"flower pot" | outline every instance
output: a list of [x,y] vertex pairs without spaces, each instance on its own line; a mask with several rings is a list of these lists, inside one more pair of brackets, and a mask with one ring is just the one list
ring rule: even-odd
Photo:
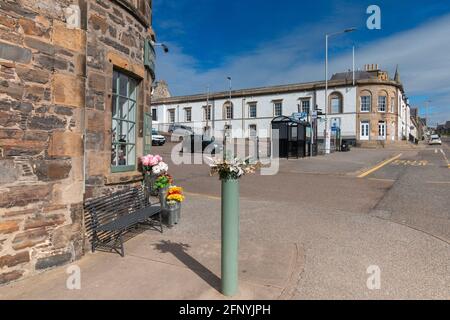
[[176,224],[177,224],[179,220],[181,207],[181,203],[177,203],[173,205],[168,204],[164,209],[163,207],[162,213],[163,221],[167,226],[172,227]]
[[166,208],[167,206],[167,202],[166,200],[169,187],[164,187],[166,188],[159,189],[159,197],[160,203],[162,208]]

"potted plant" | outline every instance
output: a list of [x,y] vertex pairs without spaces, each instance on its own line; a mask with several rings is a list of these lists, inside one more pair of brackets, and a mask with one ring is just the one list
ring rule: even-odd
[[166,199],[169,187],[173,184],[173,180],[172,176],[166,173],[164,173],[157,178],[154,185],[154,189],[158,190],[160,202],[162,207],[166,207]]
[[154,190],[154,185],[155,181],[159,176],[164,168],[167,173],[168,167],[163,161],[162,157],[159,155],[153,155],[149,154],[140,158],[140,163],[141,161],[144,177],[144,183],[147,195],[158,196],[158,190]]
[[163,210],[163,217],[169,227],[173,227],[173,225],[178,223],[180,219],[181,211],[181,204],[185,198],[183,194],[183,189],[180,187],[173,186],[169,187],[166,199],[166,206]]

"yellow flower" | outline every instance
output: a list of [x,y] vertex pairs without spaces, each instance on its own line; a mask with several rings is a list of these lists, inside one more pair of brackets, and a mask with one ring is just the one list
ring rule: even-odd
[[168,195],[167,198],[168,201],[172,201],[183,202],[184,200],[184,196],[180,194],[170,194],[172,195]]

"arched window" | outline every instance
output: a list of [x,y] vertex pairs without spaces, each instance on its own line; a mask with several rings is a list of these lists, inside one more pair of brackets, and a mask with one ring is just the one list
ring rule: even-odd
[[337,92],[333,92],[329,97],[329,110],[331,114],[336,114],[343,113],[343,97],[341,93]]
[[234,117],[233,103],[229,101],[226,101],[223,107],[223,118],[226,119],[233,119]]

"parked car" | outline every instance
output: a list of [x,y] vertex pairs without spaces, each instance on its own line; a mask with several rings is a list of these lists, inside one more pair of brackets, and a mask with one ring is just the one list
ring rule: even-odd
[[172,136],[172,141],[176,141],[177,140],[181,141],[185,136],[193,135],[194,133],[193,129],[191,127],[182,125],[175,124],[171,124],[168,131]]
[[441,139],[439,135],[431,135],[429,142],[429,145],[442,145],[442,143]]
[[160,135],[156,129],[152,129],[152,145],[157,146],[161,146],[165,144],[166,140],[166,138],[164,136]]
[[[213,155],[217,153],[221,153],[223,151],[223,147],[222,143],[216,142],[215,137],[209,137],[201,135],[190,135],[185,138],[183,142],[183,152],[199,153],[203,153],[205,152]],[[199,149],[201,144],[201,150]]]
[[190,135],[194,133],[193,129],[191,127],[182,125],[175,124],[171,124],[168,131],[169,133],[173,133],[175,132],[179,134],[186,135]]

